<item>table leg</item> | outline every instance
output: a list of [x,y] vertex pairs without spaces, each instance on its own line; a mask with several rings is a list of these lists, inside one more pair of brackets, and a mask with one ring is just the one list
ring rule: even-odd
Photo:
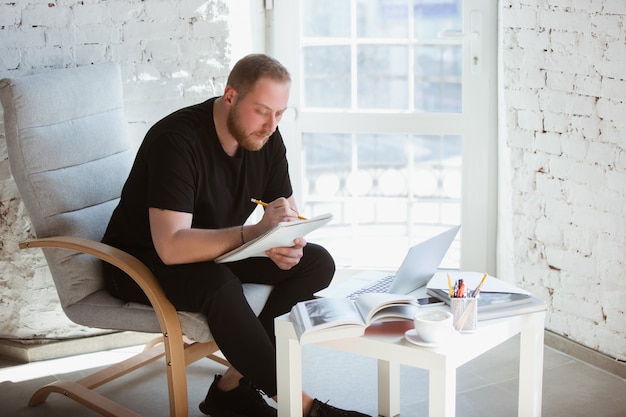
[[544,327],[545,313],[530,315],[528,322],[525,323],[520,334],[520,362],[519,385],[518,417],[541,417],[542,397],[543,361],[544,339]]
[[429,372],[429,416],[454,417],[456,409],[456,367],[444,362],[439,366],[432,367]]
[[378,415],[385,417],[392,417],[400,414],[400,365],[396,362],[391,362],[384,360],[378,360]]
[[286,335],[283,326],[292,326],[291,322],[287,322],[276,320],[276,327],[277,382],[278,400],[278,417],[285,417],[298,416],[302,415],[302,358],[301,347],[297,340]]

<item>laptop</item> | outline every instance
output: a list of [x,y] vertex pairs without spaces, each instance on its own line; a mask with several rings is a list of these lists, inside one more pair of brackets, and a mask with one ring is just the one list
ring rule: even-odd
[[[355,299],[363,293],[384,292],[395,294],[412,295],[426,303],[429,297],[426,291],[426,285],[435,273],[458,232],[461,226],[458,225],[411,247],[396,273],[392,274],[382,271],[365,271],[335,285],[330,286],[315,293],[314,296],[327,298],[332,297]],[[431,302],[438,302],[436,299]]]

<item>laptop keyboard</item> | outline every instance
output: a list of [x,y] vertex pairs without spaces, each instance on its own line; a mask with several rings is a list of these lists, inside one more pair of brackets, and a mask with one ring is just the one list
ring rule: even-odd
[[353,292],[346,297],[352,300],[357,298],[361,295],[367,293],[383,293],[387,292],[390,287],[395,275],[389,275],[382,278],[370,285],[359,289]]

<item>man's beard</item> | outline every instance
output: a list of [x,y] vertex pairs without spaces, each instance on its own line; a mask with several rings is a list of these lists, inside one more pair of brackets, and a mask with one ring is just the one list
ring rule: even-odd
[[[235,103],[228,114],[227,121],[227,128],[230,134],[235,138],[239,145],[241,147],[247,150],[254,151],[260,150],[267,142],[272,132],[254,132],[248,134],[245,130],[245,128],[241,122],[240,115],[237,102]],[[262,142],[257,139],[257,133],[263,133],[266,137]]]

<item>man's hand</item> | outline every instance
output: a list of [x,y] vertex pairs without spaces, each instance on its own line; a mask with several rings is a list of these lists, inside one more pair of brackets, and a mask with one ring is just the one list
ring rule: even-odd
[[295,207],[292,197],[288,198],[283,198],[281,197],[268,204],[264,209],[263,217],[259,223],[261,224],[263,229],[267,230],[273,227],[280,222],[298,221],[298,213]]
[[279,247],[273,248],[265,252],[268,257],[282,270],[288,270],[298,264],[303,255],[303,248],[307,243],[304,238],[301,237],[294,240],[295,246],[291,247]]

